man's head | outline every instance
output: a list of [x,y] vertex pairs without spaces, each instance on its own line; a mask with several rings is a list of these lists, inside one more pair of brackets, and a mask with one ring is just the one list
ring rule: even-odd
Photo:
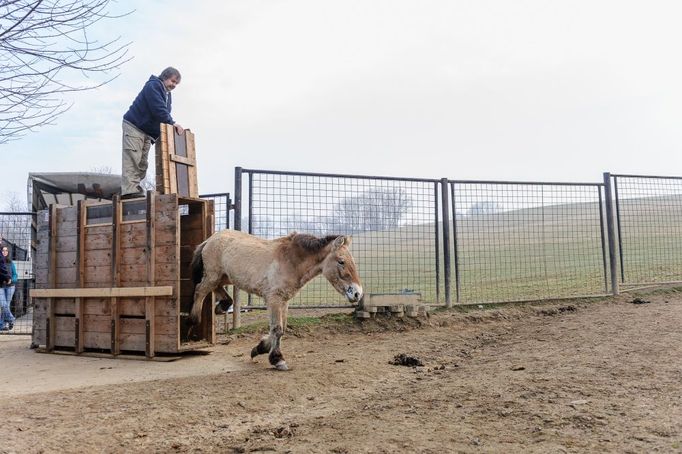
[[159,78],[163,83],[167,91],[171,91],[179,84],[181,80],[181,76],[180,72],[176,69],[172,67],[168,67],[163,70],[159,76]]

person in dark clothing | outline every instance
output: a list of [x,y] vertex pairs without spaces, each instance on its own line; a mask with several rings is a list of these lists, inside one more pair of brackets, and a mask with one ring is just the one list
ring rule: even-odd
[[14,326],[15,318],[11,311],[10,306],[15,289],[15,287],[17,280],[17,274],[16,267],[9,255],[9,248],[6,246],[0,246],[0,262],[2,262],[10,278],[1,280],[0,291],[0,330],[12,330]]
[[152,75],[137,96],[123,118],[122,129],[122,171],[121,194],[122,198],[144,197],[144,193],[140,185],[141,180],[146,176],[148,164],[148,156],[151,145],[160,137],[160,123],[172,124],[178,134],[184,134],[184,128],[174,121],[171,115],[172,96],[170,92],[180,83],[181,75],[177,69],[168,66],[158,77]]
[[[5,287],[9,287],[12,282],[12,278],[10,265],[6,261],[4,256],[0,254],[0,331],[5,331],[9,329],[4,326],[7,323],[13,326],[14,318],[9,309],[9,304],[11,302],[6,299]],[[2,242],[2,237],[0,237],[0,249],[4,246]]]

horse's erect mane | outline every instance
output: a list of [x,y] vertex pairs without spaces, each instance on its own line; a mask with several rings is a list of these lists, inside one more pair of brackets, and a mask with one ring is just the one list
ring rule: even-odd
[[322,237],[317,237],[313,235],[307,234],[298,234],[298,233],[292,236],[292,243],[300,247],[306,251],[311,252],[317,252],[324,248],[330,243],[336,239],[340,235],[329,235]]

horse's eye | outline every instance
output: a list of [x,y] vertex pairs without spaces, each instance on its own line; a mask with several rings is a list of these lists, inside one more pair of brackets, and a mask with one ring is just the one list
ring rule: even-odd
[[346,263],[345,262],[343,259],[339,259],[338,261],[337,259],[337,263],[342,266]]

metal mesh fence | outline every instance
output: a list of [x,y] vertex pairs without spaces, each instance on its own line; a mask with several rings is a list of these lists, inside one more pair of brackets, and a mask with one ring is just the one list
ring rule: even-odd
[[682,203],[682,178],[672,177],[621,175],[612,175],[615,203],[620,272],[620,281],[627,285],[637,285],[650,283],[677,282],[682,281]]
[[0,313],[0,335],[11,334],[32,334],[32,316],[33,312],[29,297],[29,289],[33,287],[33,272],[31,262],[31,227],[35,216],[31,213],[0,213],[0,233],[3,252],[7,250],[8,256],[12,263],[7,267],[12,275],[16,278],[11,285],[4,281],[0,287],[0,305],[2,309]]
[[200,198],[214,201],[214,232],[230,228],[230,214],[232,202],[229,193],[218,193],[214,194],[199,195]]
[[450,185],[453,214],[453,256],[455,279],[455,300],[460,303],[513,301],[604,294],[607,290],[606,250],[602,211],[602,184],[574,184],[452,181]]
[[[365,293],[393,293],[413,291],[421,293],[424,300],[436,303],[439,299],[438,266],[438,183],[433,180],[406,179],[262,171],[243,169],[248,190],[242,206],[247,208],[242,228],[257,236],[271,239],[286,235],[293,231],[321,236],[331,234],[347,234],[353,237],[351,249],[361,274]],[[291,301],[291,306],[344,306],[348,303],[320,276],[310,282],[298,296]],[[262,306],[263,302],[254,297],[249,305]]]

